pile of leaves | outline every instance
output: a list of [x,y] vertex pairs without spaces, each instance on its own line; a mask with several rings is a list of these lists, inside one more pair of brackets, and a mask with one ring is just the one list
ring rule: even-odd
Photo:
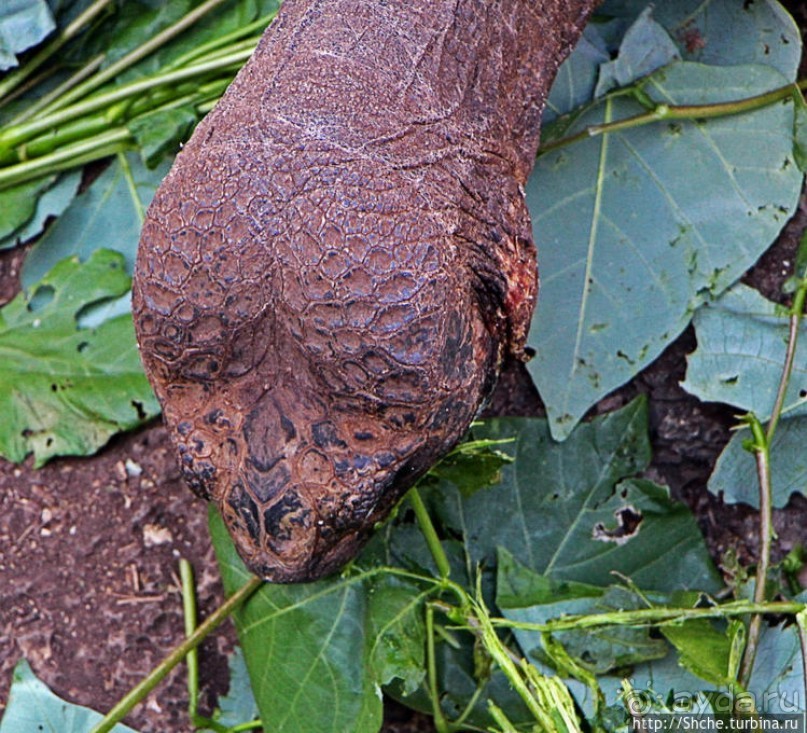
[[[807,288],[807,245],[803,245],[781,303],[773,303],[737,281],[770,245],[797,206],[807,157],[807,108],[795,79],[802,46],[795,23],[776,1],[672,0],[652,8],[643,0],[607,0],[557,77],[545,115],[542,151],[527,190],[542,266],[542,292],[529,344],[537,353],[528,367],[547,407],[547,419],[495,419],[474,426],[464,442],[414,489],[360,557],[336,578],[299,586],[257,586],[237,556],[217,515],[209,521],[226,590],[239,601],[235,617],[249,681],[239,655],[232,664],[237,699],[224,699],[217,719],[195,721],[214,730],[241,730],[257,714],[270,731],[378,731],[384,692],[433,715],[437,730],[627,730],[638,715],[805,713],[807,595],[793,577],[804,555],[770,566],[770,509],[807,490],[807,356],[802,319]],[[39,237],[25,262],[22,293],[0,311],[0,454],[13,461],[91,454],[116,433],[152,419],[159,409],[138,364],[128,300],[132,262],[144,211],[179,144],[221,93],[277,9],[269,0],[185,0],[158,7],[142,2],[14,0],[0,11],[0,156],[0,248]],[[709,490],[760,508],[762,549],[758,568],[734,567],[729,586],[715,569],[691,513],[643,474],[651,458],[646,404],[642,399],[585,423],[580,420],[592,406],[655,359],[692,322],[699,342],[689,361],[684,388],[701,400],[727,403],[744,415],[709,482]],[[13,731],[36,714],[59,730],[87,731],[101,716],[54,701],[21,661],[0,732]],[[95,160],[109,163],[79,194],[82,166]],[[127,712],[125,704],[96,728],[108,731]]]

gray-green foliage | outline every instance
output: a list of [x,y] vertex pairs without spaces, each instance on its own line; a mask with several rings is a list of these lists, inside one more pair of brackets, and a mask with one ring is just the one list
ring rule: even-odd
[[31,288],[62,259],[73,256],[85,259],[99,248],[115,250],[123,255],[127,273],[132,274],[140,231],[147,207],[157,187],[169,168],[167,161],[154,170],[148,170],[134,153],[124,156],[118,156],[88,188],[74,200],[62,215],[38,241],[26,259],[22,273],[22,283],[25,288]]
[[[781,421],[770,445],[771,463],[772,503],[775,508],[785,508],[793,494],[799,493],[807,497],[807,417],[798,417]],[[719,458],[708,483],[709,492],[722,496],[727,503],[744,503],[759,508],[759,489],[754,456],[743,445],[750,437],[748,430],[740,430],[733,436]]]
[[[5,712],[0,723],[0,733],[86,733],[102,719],[101,714],[82,706],[69,703],[55,695],[34,674],[28,662],[23,659],[14,668],[10,694]],[[112,729],[112,733],[135,733],[134,729],[119,723]]]
[[18,66],[17,55],[42,41],[55,29],[56,25],[46,0],[4,0],[0,12],[0,72]]
[[[693,585],[708,590],[718,588],[715,572],[695,522],[686,508],[671,501],[664,489],[631,476],[643,468],[648,458],[647,411],[642,399],[582,427],[563,443],[551,441],[546,419],[496,419],[474,429],[475,440],[514,438],[511,442],[496,444],[497,450],[511,454],[513,461],[501,464],[501,479],[462,500],[460,488],[444,476],[428,480],[422,488],[442,531],[456,538],[443,543],[452,565],[452,579],[474,596],[478,571],[484,567],[483,588],[488,603],[506,596],[506,606],[527,605],[535,593],[512,579],[494,575],[498,562],[514,568],[511,553],[518,557],[523,577],[540,575],[548,585],[590,591],[589,613],[639,598],[626,589],[607,588],[616,581],[611,571],[616,569],[647,586],[667,590]],[[235,617],[263,721],[271,730],[364,732],[377,731],[380,712],[378,690],[382,686],[408,704],[428,709],[428,694],[424,685],[424,603],[441,595],[439,576],[420,533],[404,510],[378,534],[365,552],[342,576],[300,586],[264,586]],[[489,676],[479,666],[474,677],[474,639],[467,631],[448,629],[445,643],[438,643],[439,679],[447,714],[454,715],[470,701],[477,683],[514,720],[529,721],[528,713],[499,671]],[[573,651],[586,659],[596,656],[595,671],[606,671],[618,665],[670,656],[670,648],[643,632],[621,631],[577,636]],[[248,577],[217,514],[210,522],[226,588],[230,593]],[[661,686],[676,687],[680,678],[662,666],[653,669]],[[485,705],[479,702],[469,720],[483,726],[490,723]],[[608,702],[615,703],[619,680],[612,679]],[[526,641],[522,652],[527,655],[535,645]],[[450,604],[457,600],[450,593],[441,597]]]
[[[789,318],[785,309],[766,299],[756,291],[744,285],[736,285],[709,307],[700,311],[694,318],[698,347],[688,358],[687,376],[682,386],[703,401],[727,403],[739,411],[753,412],[761,419],[767,418],[774,405],[787,349]],[[802,325],[791,378],[784,402],[783,419],[776,431],[771,446],[771,478],[774,507],[786,506],[792,493],[807,494],[807,457],[804,450],[807,433],[807,326]],[[709,482],[710,492],[723,494],[728,503],[744,502],[758,507],[759,495],[754,457],[742,447],[750,435],[747,429],[736,433],[721,455]]]
[[[711,306],[700,311],[694,321],[699,348],[688,357],[687,376],[682,386],[703,401],[726,403],[745,411],[754,412],[761,420],[769,417],[774,404],[786,354],[788,327],[788,315],[785,309],[766,299],[750,287],[740,284],[730,290]],[[783,412],[790,417],[807,414],[807,340],[807,326],[803,325]]]
[[[528,366],[547,406],[554,437],[563,439],[592,405],[647,365],[686,327],[696,309],[728,288],[768,247],[795,208],[803,178],[793,158],[793,105],[788,100],[749,114],[705,121],[671,121],[609,133],[540,156],[527,190],[544,278],[529,343],[538,354]],[[639,82],[641,97],[604,95],[568,118],[566,126],[555,120],[549,138],[640,114],[647,103],[680,105],[728,102],[775,88],[794,78],[792,22],[779,13],[766,13],[767,22],[777,23],[787,43],[776,43],[775,65],[734,65],[759,58],[735,51],[760,42],[761,28],[750,21],[738,2],[715,2],[701,20],[711,29],[717,18],[733,17],[739,34],[721,53],[700,54],[714,65],[673,60],[672,45],[657,57],[648,57],[648,39],[658,39],[661,29],[645,11],[625,35],[616,61],[600,61],[587,44],[583,61],[571,60],[559,78],[572,89],[590,88],[590,78],[597,73],[604,89],[614,81],[627,85],[659,63],[671,62]],[[686,3],[666,4],[665,23],[686,56],[685,34],[706,32],[694,24],[674,30]],[[606,4],[604,11],[624,12],[624,4]],[[575,68],[582,78],[571,80]]]

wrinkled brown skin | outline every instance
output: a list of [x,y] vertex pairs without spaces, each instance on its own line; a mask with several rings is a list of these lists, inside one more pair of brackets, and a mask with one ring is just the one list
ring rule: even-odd
[[185,146],[149,208],[140,243],[134,286],[135,324],[145,368],[158,395],[188,483],[199,494],[218,503],[242,558],[255,573],[275,582],[311,581],[333,572],[356,555],[374,529],[411,485],[459,440],[494,385],[504,357],[522,358],[537,291],[536,255],[523,190],[537,150],[540,115],[549,85],[596,2],[589,0],[287,0],[249,62]]

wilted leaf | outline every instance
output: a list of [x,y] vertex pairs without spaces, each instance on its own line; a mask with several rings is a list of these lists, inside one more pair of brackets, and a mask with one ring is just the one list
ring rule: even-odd
[[[803,179],[792,158],[793,105],[788,101],[740,117],[653,125],[600,136],[542,155],[527,186],[536,242],[541,253],[542,287],[529,341],[538,355],[527,365],[548,408],[553,436],[564,438],[590,406],[648,365],[686,326],[696,308],[729,287],[768,247],[794,209]],[[719,68],[681,62],[653,74],[643,89],[656,100],[672,104],[697,104],[737,99],[781,85],[784,79],[771,67],[753,66]],[[643,110],[638,104],[621,97],[604,102],[576,122],[573,128],[619,119]]]
[[[27,201],[14,195],[21,188],[25,189],[33,184],[27,184],[0,192],[0,217],[4,218],[6,224],[15,223],[14,229],[10,230],[5,225],[1,228],[5,233],[0,240],[0,249],[13,247],[34,237],[40,233],[50,217],[58,217],[69,205],[76,196],[81,179],[81,171],[72,171],[64,174],[56,179],[55,175],[47,179],[56,183],[43,190],[34,184],[33,191],[26,191]],[[33,208],[28,206],[33,203]]]
[[[789,319],[786,312],[751,288],[741,284],[732,288],[713,304],[701,310],[693,320],[699,347],[688,358],[687,375],[682,387],[703,401],[727,403],[743,411],[754,412],[761,420],[768,417],[774,405],[785,359]],[[799,340],[793,370],[784,404],[784,411],[789,417],[807,415],[807,324],[803,324]]]
[[[777,0],[756,0],[752,2],[739,2],[735,0],[677,0],[673,2],[654,2],[654,19],[661,24],[678,44],[684,59],[723,66],[758,63],[775,67],[791,81],[795,79],[801,56],[801,39],[799,30],[792,18]],[[637,17],[648,6],[648,0],[607,0],[598,10],[601,14],[629,18]]]
[[4,0],[0,12],[0,72],[18,65],[16,55],[37,44],[49,35],[56,27],[50,8],[46,0]]
[[617,58],[601,64],[594,96],[599,97],[616,87],[626,86],[679,58],[678,49],[662,26],[653,20],[653,6],[648,6],[628,29],[620,46]]
[[[55,182],[56,174],[22,184],[0,191],[0,236],[4,240],[12,236],[16,230],[22,227],[34,216],[38,196]],[[3,246],[9,246],[16,243],[16,239],[11,243]]]
[[[36,677],[25,659],[21,659],[14,669],[7,707],[0,723],[0,733],[86,733],[102,719],[102,715],[88,708],[70,703],[58,697],[43,683]],[[112,733],[136,733],[133,729],[120,723],[112,729]]]
[[33,451],[37,467],[55,455],[84,455],[94,452],[116,433],[137,426],[160,410],[141,368],[130,315],[125,315],[106,322],[96,329],[77,329],[76,318],[82,309],[101,300],[118,296],[128,289],[130,281],[123,268],[123,257],[118,253],[99,249],[83,264],[73,257],[60,263],[32,289],[30,296],[21,294],[0,310],[0,412],[4,417],[0,429],[0,453],[9,460],[20,461]]
[[[807,497],[807,416],[783,420],[779,423],[770,447],[770,459],[772,502],[775,508],[785,508],[792,494],[799,493]],[[731,504],[741,502],[759,508],[759,487],[754,456],[743,447],[743,442],[751,437],[748,430],[742,430],[735,434],[721,454],[708,483],[709,491],[716,495],[722,495],[725,502]]]
[[[420,621],[415,618],[426,593],[407,582],[370,569],[309,584],[283,585],[265,584],[235,615],[239,638],[244,651],[255,697],[265,726],[276,733],[377,733],[382,721],[381,684],[394,678],[403,678],[407,687],[418,683],[422,672],[422,660],[413,647],[424,637]],[[226,592],[233,593],[250,575],[237,555],[219,515],[212,510],[209,522]]]

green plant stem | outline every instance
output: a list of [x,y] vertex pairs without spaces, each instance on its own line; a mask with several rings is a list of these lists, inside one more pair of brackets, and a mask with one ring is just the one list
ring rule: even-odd
[[637,627],[655,625],[679,624],[688,620],[710,618],[724,618],[754,614],[793,615],[799,613],[806,607],[804,603],[785,601],[759,603],[745,600],[704,608],[682,608],[660,607],[608,612],[599,614],[583,615],[571,615],[541,623],[518,622],[502,618],[494,618],[490,621],[494,627],[508,628],[542,632],[556,632],[570,630],[579,630],[613,626],[622,626]]
[[796,615],[796,619],[799,632],[799,636],[802,655],[803,674],[805,695],[807,696],[807,606],[803,610]]
[[[774,404],[766,431],[753,414],[745,417],[750,426],[753,437],[752,449],[755,456],[759,489],[759,500],[760,546],[755,578],[754,601],[759,604],[765,601],[767,577],[769,567],[773,533],[772,488],[770,464],[772,443],[783,409],[787,390],[790,382],[807,293],[807,277],[803,277],[800,285],[796,291],[790,313],[786,354]],[[761,631],[762,619],[761,615],[754,615],[749,623],[747,641],[738,677],[741,686],[747,689],[751,677]]]
[[143,680],[126,694],[91,731],[91,733],[107,733],[119,722],[140,702],[148,695],[171,670],[183,660],[190,650],[194,648],[216,628],[234,611],[239,607],[262,585],[263,581],[256,577],[251,577],[245,584],[228,599],[196,629],[194,633],[178,646]]
[[416,518],[442,579],[448,579],[450,575],[450,564],[438,536],[429,514],[416,487],[410,490],[408,494],[408,499],[415,513]]
[[33,72],[54,56],[64,45],[77,35],[111,4],[113,0],[97,0],[67,26],[49,43],[43,48],[20,69],[8,75],[0,84],[0,100],[4,98],[15,88],[33,74]]
[[74,144],[42,157],[0,169],[0,190],[59,171],[81,166],[98,159],[104,158],[129,149],[132,143],[132,137],[127,129],[123,128],[99,135],[89,140]]
[[[755,579],[754,602],[759,605],[765,602],[767,577],[770,559],[772,532],[772,512],[770,458],[770,446],[766,435],[756,416],[750,414],[748,418],[754,439],[753,449],[756,463],[759,488],[760,508],[759,512],[760,542]],[[748,628],[747,639],[738,677],[738,681],[742,688],[747,689],[752,673],[761,629],[762,617],[759,613],[752,616]]]
[[783,410],[787,390],[791,376],[795,357],[800,327],[804,312],[805,298],[807,294],[807,288],[803,284],[795,293],[789,321],[789,330],[785,362],[782,373],[773,410],[767,427],[766,438],[769,446],[772,440]]
[[[577,133],[542,144],[538,154],[544,154],[580,141],[608,133],[618,132],[662,121],[706,119],[728,116],[753,111],[790,97],[796,92],[807,88],[807,78],[752,97],[721,103],[698,105],[671,105],[659,103],[646,112],[621,120],[588,126]],[[620,94],[624,95],[625,90],[620,90]]]
[[255,719],[257,720],[250,721],[236,725],[226,729],[227,733],[241,733],[245,731],[249,731],[264,727],[261,719]]
[[543,730],[548,732],[555,731],[556,727],[549,711],[544,709],[530,689],[524,676],[519,669],[518,664],[511,657],[511,653],[505,646],[498,637],[484,603],[474,603],[475,614],[484,646],[523,701]]
[[253,46],[257,44],[258,39],[247,39],[251,34],[256,33],[260,34],[276,15],[275,11],[258,19],[247,25],[237,29],[228,34],[215,38],[197,47],[176,59],[165,67],[167,70],[185,66],[199,58],[209,58],[212,54],[221,52],[222,49],[233,43],[240,42],[238,45],[249,43]]
[[249,57],[251,50],[243,50],[211,61],[156,75],[123,85],[66,108],[43,115],[25,124],[15,125],[7,127],[0,132],[0,146],[12,148],[39,134],[57,127],[77,118],[102,110],[132,99],[137,99],[155,88],[190,80],[207,74],[236,68]]
[[59,99],[53,102],[47,109],[48,114],[66,106],[76,100],[82,98],[153,52],[194,24],[208,13],[228,0],[207,0],[187,14],[176,23],[162,31],[96,75],[74,88]]
[[432,705],[432,715],[437,733],[449,733],[449,727],[441,708],[437,677],[434,617],[434,608],[433,604],[427,604],[426,608],[427,670],[427,678]]
[[97,71],[103,63],[106,55],[100,54],[86,64],[58,86],[27,107],[11,120],[10,125],[17,125],[30,119],[61,96]]
[[[199,686],[199,664],[197,648],[191,648],[187,654],[186,661],[188,671],[189,719],[192,725],[196,728],[212,730],[218,733],[227,733],[228,728],[211,719],[199,715],[198,710]],[[192,564],[183,558],[180,562],[180,576],[182,588],[183,612],[186,637],[192,637],[197,627],[197,612],[196,595]]]

